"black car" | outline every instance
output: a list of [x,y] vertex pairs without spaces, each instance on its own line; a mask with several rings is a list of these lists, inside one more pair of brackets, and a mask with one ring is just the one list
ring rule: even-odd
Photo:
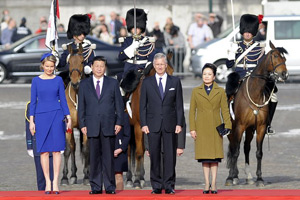
[[[40,67],[40,59],[43,54],[50,51],[45,45],[46,33],[43,34],[31,35],[24,38],[11,45],[9,49],[4,49],[0,50],[0,83],[2,83],[5,79],[9,79],[13,77],[32,77],[41,74]],[[123,71],[123,63],[118,60],[118,55],[120,48],[120,46],[111,45],[93,37],[87,35],[87,39],[92,43],[96,44],[95,54],[100,55],[106,57],[107,61],[107,69],[106,74],[109,76],[117,75],[116,74]],[[63,52],[62,45],[72,41],[67,39],[67,34],[59,34],[58,45],[60,54]]]

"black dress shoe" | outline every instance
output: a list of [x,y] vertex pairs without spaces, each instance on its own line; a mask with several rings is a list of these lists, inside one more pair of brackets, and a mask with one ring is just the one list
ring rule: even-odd
[[209,194],[209,190],[203,190],[203,194]]
[[106,194],[115,194],[117,193],[113,190],[106,190]]
[[166,189],[165,192],[165,194],[175,194],[175,191],[172,189]]
[[88,193],[92,195],[95,194],[102,194],[102,190],[98,191],[97,190],[93,190]]
[[153,189],[151,193],[152,194],[162,194],[162,190],[160,189]]
[[217,194],[218,193],[217,190],[211,190],[211,194]]

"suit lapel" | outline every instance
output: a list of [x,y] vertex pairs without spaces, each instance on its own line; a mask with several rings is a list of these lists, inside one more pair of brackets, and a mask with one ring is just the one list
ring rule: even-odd
[[100,101],[102,99],[103,95],[106,91],[108,86],[108,79],[105,75],[103,78],[103,80],[102,89],[100,95]]
[[172,77],[168,75],[167,76],[166,84],[165,89],[164,96],[163,100],[167,94],[168,93],[171,86],[172,81]]
[[155,76],[155,75],[151,77],[151,82],[153,86],[154,89],[160,98],[161,98],[161,97],[157,83]]
[[98,98],[95,87],[94,88],[93,76],[91,76],[89,82],[89,84],[88,84],[90,88],[90,89],[92,92],[94,96],[94,97],[98,99]]

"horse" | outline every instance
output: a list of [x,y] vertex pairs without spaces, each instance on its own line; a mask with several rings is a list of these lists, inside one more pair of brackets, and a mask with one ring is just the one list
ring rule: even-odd
[[[151,68],[148,73],[144,73],[139,82],[135,90],[132,92],[131,101],[132,118],[130,118],[130,124],[134,129],[134,137],[129,144],[128,149],[128,171],[126,174],[126,183],[127,187],[132,187],[140,189],[144,187],[145,182],[144,177],[145,172],[144,167],[144,156],[145,150],[144,139],[144,135],[141,129],[139,108],[140,102],[140,96],[142,83],[144,78],[155,74],[155,69]],[[170,61],[173,55],[172,53],[168,53],[167,58],[168,61],[167,74],[172,75],[174,71],[173,67],[171,66]],[[132,179],[134,173],[134,183]]]
[[[257,176],[256,185],[260,187],[264,186],[264,182],[261,169],[263,153],[262,148],[265,135],[269,110],[268,104],[274,91],[276,81],[280,81],[284,82],[288,78],[288,74],[285,62],[286,60],[283,54],[288,52],[283,48],[275,48],[271,41],[269,43],[271,49],[262,59],[262,60],[249,76],[242,82],[234,98],[233,110],[234,110],[235,119],[232,119],[232,129],[231,134],[228,135],[229,143],[227,158],[227,168],[229,168],[229,175],[226,180],[225,185],[227,186],[236,185],[239,183],[237,162],[240,151],[240,143],[245,130],[244,155],[245,153],[245,171],[247,176],[246,181],[247,184],[253,184],[254,182],[251,174],[249,170],[249,155],[251,146],[251,142],[254,136],[254,132],[256,131],[256,142],[257,148],[256,152],[257,164],[256,174]],[[273,80],[273,87],[266,92],[268,80]]]
[[67,48],[70,56],[68,61],[69,65],[69,73],[70,81],[67,85],[65,92],[67,102],[70,112],[72,123],[72,133],[66,133],[66,149],[64,152],[64,161],[63,176],[61,180],[61,185],[65,185],[69,184],[68,177],[68,160],[71,155],[71,173],[70,180],[71,184],[77,184],[77,178],[76,174],[77,170],[75,158],[76,146],[75,140],[73,132],[74,128],[77,128],[80,132],[80,147],[81,157],[84,165],[83,174],[84,172],[83,184],[88,186],[89,182],[89,149],[87,136],[82,133],[79,128],[79,123],[77,111],[78,99],[78,94],[79,84],[81,80],[85,78],[83,62],[84,61],[82,45],[80,43],[78,51],[73,50],[71,45],[68,45]]

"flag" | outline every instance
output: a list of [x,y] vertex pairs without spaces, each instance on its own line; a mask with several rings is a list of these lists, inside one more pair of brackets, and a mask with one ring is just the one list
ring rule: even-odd
[[58,0],[52,0],[50,12],[50,16],[49,16],[47,32],[46,37],[45,45],[51,50],[54,55],[58,56],[58,42],[57,44],[58,37],[56,25],[56,18],[59,18],[59,9]]

